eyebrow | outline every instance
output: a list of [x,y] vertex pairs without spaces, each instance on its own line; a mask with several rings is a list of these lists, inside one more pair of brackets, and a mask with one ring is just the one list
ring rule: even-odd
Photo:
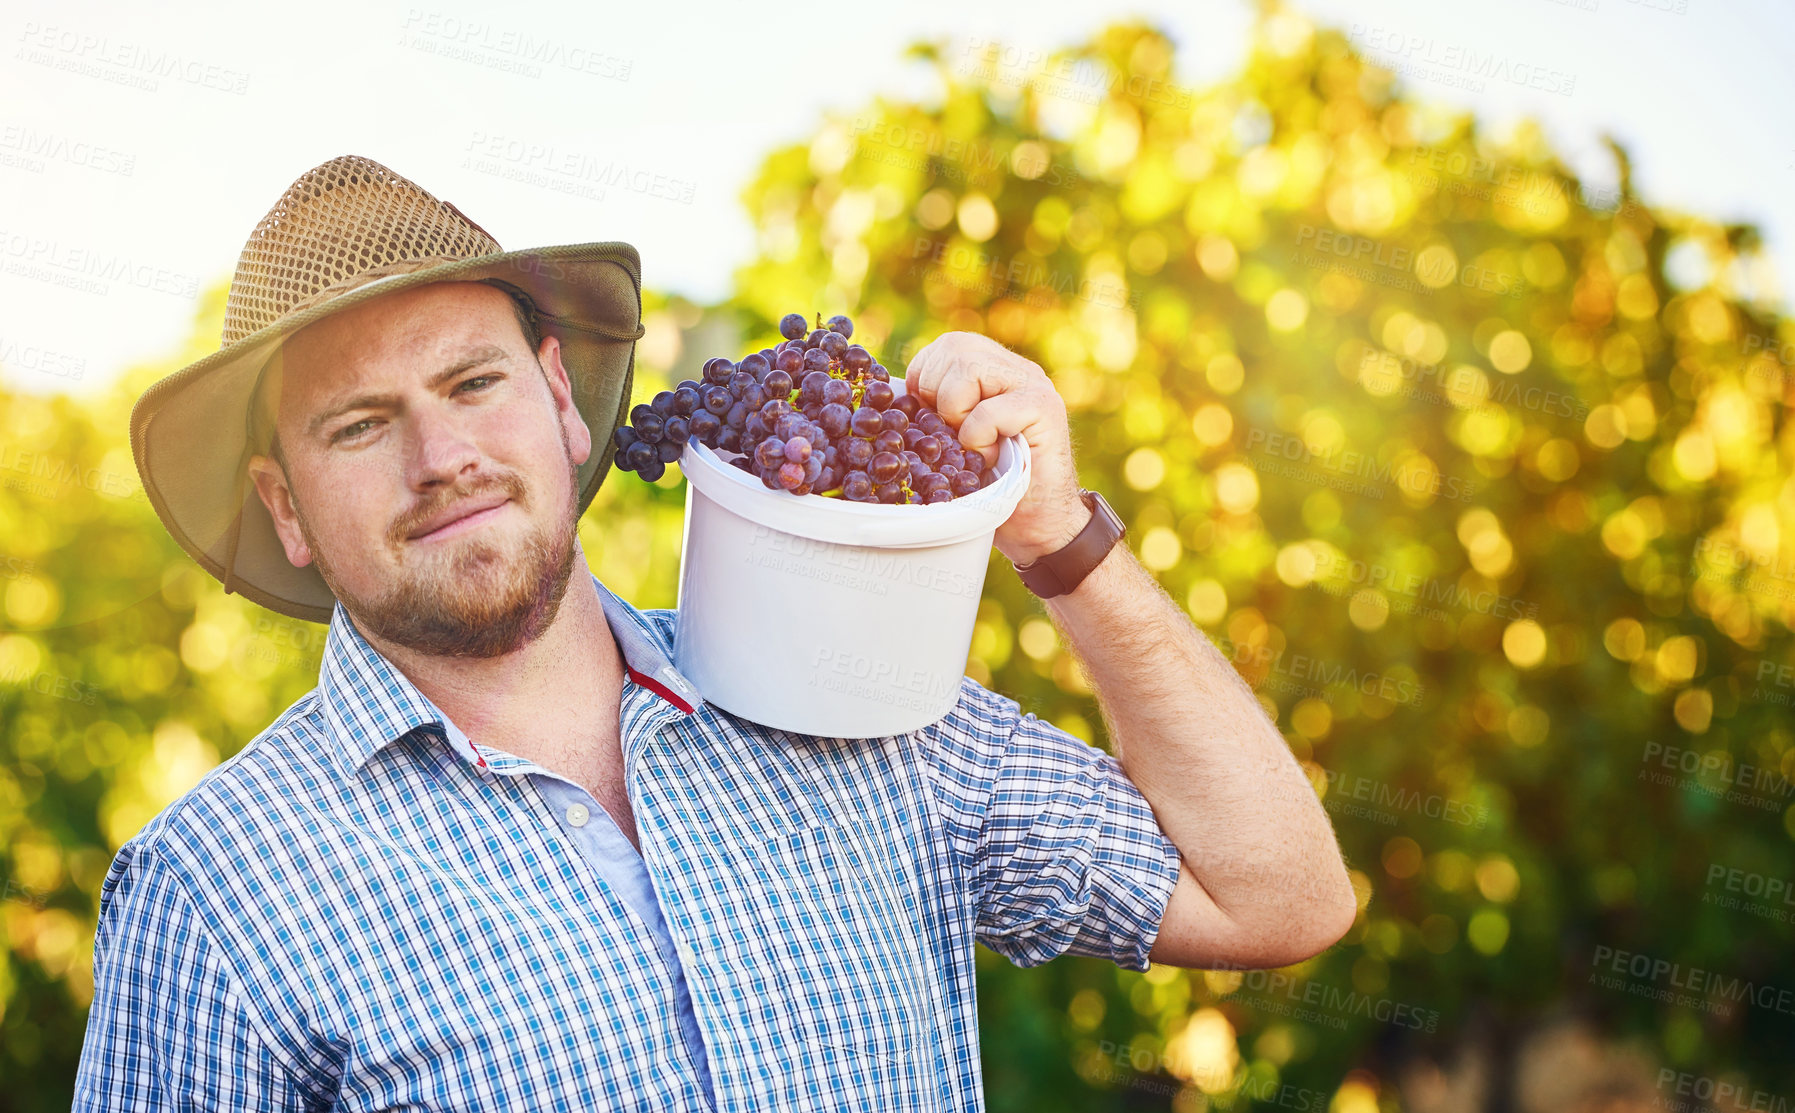
[[[359,409],[395,405],[401,400],[398,395],[389,393],[381,394],[370,393],[356,396],[333,405],[311,419],[307,426],[307,437],[315,436],[329,423],[340,416]],[[505,360],[509,355],[499,347],[487,345],[472,350],[454,363],[434,375],[426,385],[434,390],[469,369]]]

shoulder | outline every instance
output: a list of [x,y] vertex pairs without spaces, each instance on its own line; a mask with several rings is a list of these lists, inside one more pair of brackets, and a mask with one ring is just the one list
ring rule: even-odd
[[317,688],[296,701],[233,756],[218,764],[155,815],[118,850],[102,890],[102,904],[130,874],[158,865],[185,876],[193,868],[206,872],[228,868],[221,859],[241,853],[244,844],[261,844],[260,849],[275,849],[291,832],[296,813],[306,810],[306,797],[317,794],[330,778],[327,738]]

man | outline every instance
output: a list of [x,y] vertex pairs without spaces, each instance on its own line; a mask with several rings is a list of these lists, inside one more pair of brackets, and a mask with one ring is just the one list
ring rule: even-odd
[[[1122,761],[1083,744],[967,678],[948,718],[908,735],[858,740],[799,737],[712,708],[671,665],[673,611],[637,611],[587,572],[574,526],[611,462],[611,432],[626,412],[640,301],[634,252],[621,244],[506,252],[456,210],[375,162],[344,157],[304,175],[256,230],[238,267],[222,351],[147,391],[133,416],[133,446],[151,499],[176,538],[224,584],[287,614],[330,621],[319,686],[130,840],[105,881],[77,1109],[982,1109],[973,972],[975,940],[1026,966],[1072,952],[1125,965],[1284,965],[1325,949],[1349,928],[1357,908],[1324,811],[1253,694],[1120,544],[1098,549],[1047,607],[1089,670]],[[1097,532],[1076,481],[1065,411],[1041,369],[981,337],[950,333],[918,353],[908,379],[979,450],[1020,433],[1030,448],[1034,482],[995,542],[1018,565],[1042,567]]]

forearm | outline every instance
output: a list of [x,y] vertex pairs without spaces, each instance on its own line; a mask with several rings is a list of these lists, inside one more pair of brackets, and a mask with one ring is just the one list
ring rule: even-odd
[[1119,543],[1073,592],[1045,601],[1048,612],[1073,649],[1095,691],[1117,759],[1148,802],[1191,873],[1221,912],[1240,922],[1297,912],[1306,898],[1321,906],[1337,900],[1346,879],[1331,826],[1309,781],[1276,728],[1239,674],[1139,563],[1125,543]]

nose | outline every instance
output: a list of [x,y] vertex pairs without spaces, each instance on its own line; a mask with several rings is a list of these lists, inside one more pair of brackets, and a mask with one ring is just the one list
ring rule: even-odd
[[413,490],[426,491],[439,486],[453,486],[463,474],[477,467],[481,455],[464,425],[451,415],[423,407],[413,412],[411,451],[407,458],[406,484]]

